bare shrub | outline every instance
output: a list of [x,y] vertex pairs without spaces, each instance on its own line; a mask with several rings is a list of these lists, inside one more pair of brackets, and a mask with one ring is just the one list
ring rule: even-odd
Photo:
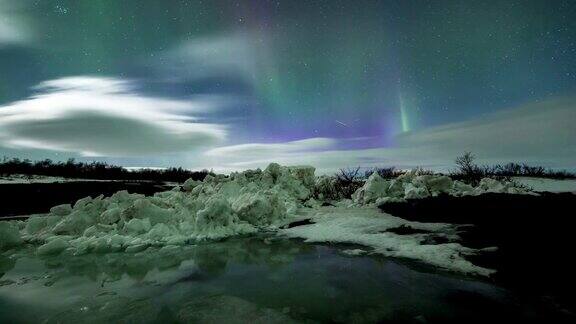
[[469,152],[465,152],[463,155],[456,158],[455,162],[457,166],[457,170],[450,175],[454,178],[473,184],[477,184],[483,177],[489,177],[504,180],[511,180],[512,177],[517,177],[521,176],[528,177],[534,177],[558,179],[572,179],[576,178],[576,174],[563,170],[558,171],[540,166],[531,166],[525,163],[521,164],[512,162],[502,165],[498,164],[492,165],[479,166],[474,162],[475,156]]
[[317,198],[324,200],[339,200],[345,198],[351,198],[352,194],[362,186],[364,182],[364,175],[360,171],[360,167],[355,168],[346,168],[340,169],[335,175],[321,177],[316,183],[314,195]]
[[338,173],[336,174],[335,189],[341,193],[342,197],[347,198],[351,198],[352,194],[364,184],[363,177],[360,173],[360,167],[354,169],[348,168],[344,169],[340,169]]
[[465,152],[464,154],[456,158],[455,162],[458,170],[454,173],[452,173],[452,177],[459,180],[475,185],[479,183],[483,176],[485,172],[474,162],[475,156],[470,152]]

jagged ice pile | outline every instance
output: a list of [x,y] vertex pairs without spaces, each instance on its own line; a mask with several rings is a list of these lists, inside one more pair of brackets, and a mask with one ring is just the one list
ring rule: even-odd
[[463,259],[462,255],[472,253],[471,249],[463,247],[457,243],[427,244],[426,235],[396,235],[385,231],[391,227],[401,225],[429,228],[434,233],[453,237],[453,230],[449,224],[439,226],[405,221],[383,213],[366,212],[374,204],[432,196],[442,193],[457,195],[481,194],[485,192],[526,193],[510,183],[484,178],[476,188],[444,176],[419,174],[412,171],[392,180],[385,180],[375,172],[353,196],[353,200],[338,201],[336,209],[328,210],[321,206],[321,191],[329,184],[324,177],[315,177],[313,167],[286,167],[273,163],[264,170],[250,170],[229,175],[208,176],[203,182],[189,180],[179,187],[147,197],[122,190],[109,197],[84,198],[71,205],[54,206],[47,215],[34,215],[25,221],[0,222],[0,250],[26,243],[38,244],[37,254],[55,254],[65,251],[78,255],[87,253],[120,252],[136,253],[152,246],[183,245],[203,240],[215,239],[267,230],[274,230],[304,216],[310,217],[313,224],[300,226],[293,230],[279,231],[279,235],[302,238],[317,242],[350,242],[372,247],[375,253],[412,258],[454,270],[487,274],[486,270],[475,267]]

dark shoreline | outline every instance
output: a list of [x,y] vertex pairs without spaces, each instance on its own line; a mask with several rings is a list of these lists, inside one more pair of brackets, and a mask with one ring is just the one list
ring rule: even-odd
[[409,201],[405,203],[389,203],[379,207],[385,212],[411,221],[430,222],[443,222],[457,224],[472,224],[473,226],[463,228],[460,234],[463,245],[476,248],[499,247],[496,251],[483,253],[469,258],[475,264],[498,271],[492,277],[495,283],[528,296],[534,296],[560,308],[573,320],[576,312],[576,300],[572,297],[576,271],[576,264],[570,258],[573,253],[573,233],[576,222],[572,211],[576,205],[576,195],[569,193],[543,193],[539,196],[500,194],[486,194],[478,196],[456,197],[446,195],[430,198]]
[[32,214],[47,213],[51,207],[61,204],[72,204],[79,199],[89,196],[96,197],[100,195],[109,196],[118,191],[126,190],[132,193],[138,193],[148,195],[153,195],[154,193],[171,189],[173,187],[162,182],[136,181],[76,181],[72,182],[40,183],[12,184],[0,184],[0,195],[1,199],[0,208],[0,219],[11,218],[14,216],[24,216]]

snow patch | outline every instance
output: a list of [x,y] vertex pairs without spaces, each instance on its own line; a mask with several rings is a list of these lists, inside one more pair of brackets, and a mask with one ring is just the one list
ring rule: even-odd
[[555,179],[536,178],[528,177],[516,177],[512,179],[518,183],[531,189],[537,192],[553,192],[551,193],[569,192],[576,193],[576,179],[561,179],[563,180]]
[[[492,274],[493,270],[476,266],[464,258],[467,255],[475,254],[477,251],[453,242],[438,244],[428,243],[429,239],[434,236],[442,237],[451,240],[457,240],[455,225],[440,223],[428,223],[412,222],[380,212],[373,208],[361,207],[344,208],[340,207],[324,207],[315,211],[311,211],[314,224],[279,230],[279,235],[292,238],[301,238],[308,242],[347,243],[363,245],[373,249],[372,253],[393,257],[399,257],[417,260],[449,270],[485,276]],[[402,226],[406,226],[419,230],[430,232],[429,234],[400,235],[387,231]],[[352,250],[348,253],[356,253],[356,250]]]

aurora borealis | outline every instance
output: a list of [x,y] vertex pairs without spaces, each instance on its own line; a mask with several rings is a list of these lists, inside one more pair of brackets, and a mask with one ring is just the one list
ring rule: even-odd
[[191,168],[236,169],[264,165],[271,161],[293,164],[313,164],[322,170],[350,166],[390,165],[446,168],[460,151],[473,150],[482,161],[524,161],[572,169],[576,160],[576,100],[576,3],[569,1],[139,1],[90,0],[58,1],[0,0],[0,155],[63,159],[70,157],[104,160],[129,166],[159,166],[180,165]]

